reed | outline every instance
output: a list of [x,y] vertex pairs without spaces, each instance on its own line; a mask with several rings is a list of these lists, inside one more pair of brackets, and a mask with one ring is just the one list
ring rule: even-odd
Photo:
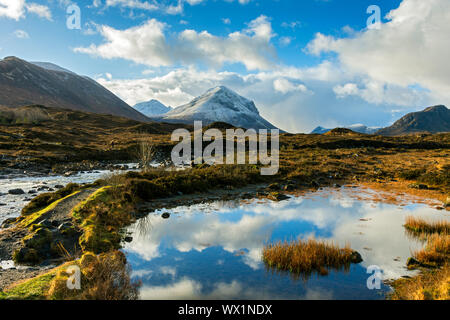
[[307,275],[316,272],[322,275],[328,274],[328,269],[348,269],[351,263],[358,263],[362,261],[361,256],[347,245],[343,248],[332,242],[323,240],[318,240],[311,238],[307,240],[299,240],[279,242],[266,245],[263,249],[263,260],[269,268],[285,271],[289,271],[296,274],[303,274]]
[[443,220],[429,221],[424,219],[411,216],[407,216],[406,218],[404,227],[409,231],[418,234],[423,233],[432,234],[430,233],[446,234],[450,234],[450,221]]

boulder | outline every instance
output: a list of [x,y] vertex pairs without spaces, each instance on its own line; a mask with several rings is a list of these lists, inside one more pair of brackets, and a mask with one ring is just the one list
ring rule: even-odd
[[11,189],[7,192],[10,194],[15,195],[20,195],[25,194],[24,190],[23,190],[19,188],[15,189]]
[[165,212],[160,216],[164,219],[168,219],[170,217],[170,213],[166,212]]

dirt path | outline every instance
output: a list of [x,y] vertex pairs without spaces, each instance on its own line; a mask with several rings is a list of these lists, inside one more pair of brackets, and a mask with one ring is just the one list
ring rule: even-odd
[[[96,189],[86,189],[62,201],[53,209],[43,215],[38,221],[48,220],[50,222],[54,225],[58,225],[71,220],[70,213],[73,208],[79,203],[89,197]],[[28,267],[21,267],[9,269],[0,269],[0,290],[7,288],[11,284],[17,281],[33,277],[46,271],[52,266],[47,262],[40,266]],[[12,260],[12,253],[21,246],[21,241],[28,231],[24,230],[19,230],[12,228],[0,230],[0,261],[5,261]]]

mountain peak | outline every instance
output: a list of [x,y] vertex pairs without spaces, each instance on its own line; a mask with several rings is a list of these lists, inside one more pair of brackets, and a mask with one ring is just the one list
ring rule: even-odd
[[259,112],[254,103],[254,102],[242,96],[230,89],[224,86],[218,86],[208,90],[203,94],[195,98],[190,102],[184,105],[178,107],[172,110],[162,117],[164,121],[183,122],[191,122],[197,120],[201,120],[207,125],[219,121],[225,122],[237,127],[259,129],[275,129],[275,127],[260,116]]
[[422,111],[409,113],[398,120],[391,126],[378,131],[377,134],[386,135],[398,135],[412,133],[428,132],[432,133],[445,132],[450,132],[450,110],[446,107],[442,105],[435,106],[429,107]]
[[424,110],[422,111],[425,112],[447,112],[449,110],[446,106],[442,105],[435,105],[437,106],[432,106],[427,108]]
[[139,103],[133,106],[133,108],[145,115],[149,117],[158,116],[164,115],[172,109],[171,107],[168,107],[163,104],[159,101],[155,99],[151,99],[151,100],[144,102]]

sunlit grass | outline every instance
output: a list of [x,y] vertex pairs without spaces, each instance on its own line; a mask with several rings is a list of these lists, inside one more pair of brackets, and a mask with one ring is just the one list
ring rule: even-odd
[[271,268],[283,271],[289,271],[296,274],[303,274],[308,275],[314,272],[324,275],[328,274],[328,269],[348,269],[351,263],[358,263],[362,261],[360,255],[347,245],[342,249],[335,243],[323,240],[317,240],[312,238],[307,240],[299,240],[280,242],[266,245],[263,249],[263,261]]
[[424,264],[431,265],[441,265],[449,261],[450,251],[450,235],[446,235],[432,234],[427,237],[427,243],[424,249],[414,252],[413,257],[418,261]]
[[414,216],[407,216],[404,227],[409,231],[420,234],[421,233],[429,233],[450,234],[450,221],[443,220],[433,221],[428,221],[422,218],[412,217]]
[[397,280],[392,284],[395,289],[389,297],[392,300],[450,300],[450,265],[446,264],[440,269],[428,270],[421,274],[411,279],[401,279]]

